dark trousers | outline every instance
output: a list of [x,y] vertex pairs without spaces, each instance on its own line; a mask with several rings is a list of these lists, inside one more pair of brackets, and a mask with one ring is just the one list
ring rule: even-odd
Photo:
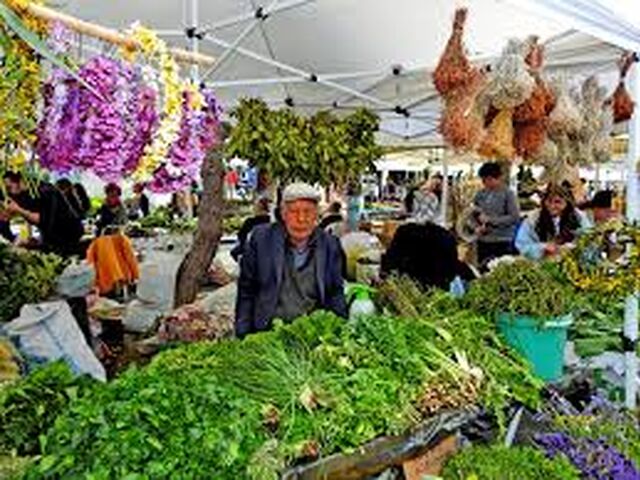
[[492,260],[507,255],[512,255],[514,252],[511,242],[487,242],[477,241],[477,262],[478,266],[481,270],[485,270],[487,265]]

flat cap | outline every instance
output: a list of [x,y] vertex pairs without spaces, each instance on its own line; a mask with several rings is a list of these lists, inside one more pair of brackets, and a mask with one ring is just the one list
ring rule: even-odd
[[286,203],[298,200],[310,200],[316,202],[320,201],[321,196],[317,189],[307,183],[297,182],[289,185],[284,189],[283,194],[282,201]]

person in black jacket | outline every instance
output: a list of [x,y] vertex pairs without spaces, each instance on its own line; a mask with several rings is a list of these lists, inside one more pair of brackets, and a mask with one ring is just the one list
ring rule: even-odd
[[84,231],[81,219],[63,194],[54,186],[45,182],[39,183],[37,196],[30,196],[22,174],[14,172],[6,172],[4,176],[4,183],[10,198],[5,204],[4,209],[5,215],[22,217],[29,223],[37,227],[40,233],[40,246],[43,251],[57,254],[63,256],[79,255],[79,244]]
[[431,222],[420,224],[411,222],[400,226],[397,230],[388,249],[381,259],[381,273],[383,277],[393,274],[406,275],[421,285],[424,289],[434,287],[448,290],[452,281],[460,271],[456,239],[449,231]]
[[255,208],[254,215],[244,221],[238,233],[238,243],[231,252],[231,255],[237,262],[244,251],[248,239],[253,229],[259,225],[270,223],[271,219],[270,212],[270,200],[264,197],[257,200],[254,207]]
[[275,318],[289,321],[318,309],[324,309],[346,318],[347,312],[343,283],[343,255],[339,240],[317,227],[319,194],[309,184],[290,184],[283,193],[282,215],[283,221],[256,227],[251,235],[241,260],[236,309],[235,332],[240,337],[255,332],[270,329]]

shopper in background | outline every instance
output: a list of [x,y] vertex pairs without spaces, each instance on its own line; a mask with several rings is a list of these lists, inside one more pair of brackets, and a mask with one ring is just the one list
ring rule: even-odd
[[398,227],[389,247],[382,257],[381,266],[381,274],[383,278],[392,274],[405,275],[413,279],[425,289],[435,287],[447,290],[459,271],[457,246],[455,237],[447,230],[433,223],[429,222],[422,224],[411,222]]
[[318,309],[328,310],[346,318],[347,313],[342,276],[344,257],[338,239],[318,228],[318,203],[321,197],[312,186],[302,183],[288,185],[284,191],[281,211],[283,222],[259,226],[254,229],[241,260],[236,309],[236,335],[241,337],[247,334],[270,329],[275,318],[289,321]]
[[520,214],[516,196],[504,183],[504,175],[500,164],[493,162],[482,164],[479,174],[484,187],[476,195],[474,199],[474,206],[480,211],[479,218],[480,224],[476,232],[478,236],[477,248],[478,266],[483,267],[493,259],[513,253],[513,240],[516,228],[520,219]]
[[84,218],[85,212],[81,201],[77,194],[73,183],[69,180],[65,178],[61,178],[56,182],[56,186],[60,192],[64,195],[69,204],[75,212],[79,217]]
[[122,191],[120,187],[113,183],[109,183],[105,188],[105,192],[106,198],[98,213],[98,220],[96,224],[97,235],[101,235],[104,234],[107,227],[118,227],[126,224],[127,220],[127,214],[121,199]]
[[231,255],[237,262],[243,253],[249,238],[253,229],[259,225],[271,223],[270,208],[271,202],[268,198],[264,197],[256,200],[254,207],[254,215],[244,221],[238,233],[238,243],[231,252]]
[[73,188],[75,195],[79,202],[80,208],[80,213],[83,219],[89,217],[91,210],[91,202],[86,190],[82,184],[78,182],[73,184]]
[[428,180],[423,183],[420,189],[416,192],[414,201],[412,217],[419,223],[424,223],[428,222],[437,223],[441,223],[441,200],[443,189],[443,176],[440,174],[435,174]]
[[133,187],[133,196],[127,202],[128,217],[133,220],[148,216],[150,212],[150,205],[148,197],[144,192],[144,184],[136,183]]
[[619,217],[619,213],[613,208],[613,204],[614,192],[607,190],[596,192],[591,200],[582,205],[582,209],[591,211],[591,218],[594,224],[598,225]]
[[543,196],[541,209],[522,223],[517,233],[515,245],[518,251],[526,257],[535,260],[558,255],[563,247],[567,248],[571,246],[581,232],[589,228],[591,224],[587,216],[575,208],[574,198],[571,191],[565,186],[550,184]]
[[41,182],[38,186],[37,195],[31,196],[24,179],[20,173],[12,172],[6,172],[3,178],[9,198],[5,202],[0,215],[6,219],[18,216],[38,228],[40,235],[39,248],[46,252],[55,253],[62,256],[70,256],[79,254],[79,246],[83,231],[81,218],[70,205],[63,193],[49,183]]
[[336,201],[331,203],[325,215],[321,221],[319,227],[323,230],[327,231],[338,237],[344,233],[345,227],[345,219],[342,213],[342,207],[341,203]]

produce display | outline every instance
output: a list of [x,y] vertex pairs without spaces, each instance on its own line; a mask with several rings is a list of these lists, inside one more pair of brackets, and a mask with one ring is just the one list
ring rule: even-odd
[[[332,315],[320,312],[289,325],[277,325],[274,331],[253,335],[242,341],[194,344],[158,355],[147,368],[127,372],[107,385],[98,385],[89,395],[75,402],[58,419],[46,436],[44,456],[30,471],[28,479],[50,474],[66,478],[92,473],[96,478],[122,478],[134,473],[155,478],[195,477],[214,471],[219,478],[277,478],[287,465],[336,452],[349,452],[375,437],[402,432],[439,409],[459,405],[472,385],[477,391],[467,400],[479,402],[498,415],[512,398],[534,407],[538,401],[539,382],[533,378],[519,358],[501,343],[488,322],[472,313],[456,309],[453,298],[422,295],[421,314],[408,318],[381,316],[348,323]],[[444,396],[423,402],[432,388]],[[451,309],[445,314],[439,307]]]
[[0,243],[0,293],[0,322],[9,321],[17,317],[22,306],[29,303],[35,303],[45,300],[52,291],[58,276],[62,272],[64,265],[62,259],[54,255],[49,255],[17,249],[4,243]]

